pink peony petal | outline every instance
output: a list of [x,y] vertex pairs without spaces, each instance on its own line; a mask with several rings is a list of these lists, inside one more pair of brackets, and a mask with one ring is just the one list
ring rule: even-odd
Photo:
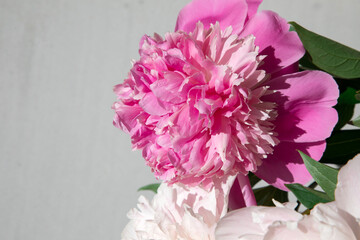
[[117,127],[128,133],[134,128],[136,127],[137,123],[136,121],[136,117],[140,115],[142,111],[141,107],[136,106],[132,106],[132,107],[119,103],[115,103],[112,108],[114,109],[116,113],[114,117],[113,124]]
[[338,207],[348,212],[360,220],[360,203],[359,205],[360,187],[359,183],[360,181],[360,154],[359,154],[351,160],[344,166],[340,169],[338,177],[338,182],[337,187],[335,191],[335,198]]
[[164,115],[170,111],[168,110],[167,110],[165,105],[152,93],[148,93],[140,100],[139,105],[140,106],[144,109],[144,111],[151,115],[160,116]]
[[296,143],[282,142],[274,148],[274,154],[263,160],[262,164],[255,173],[259,177],[275,187],[288,191],[284,184],[293,183],[307,184],[312,178],[305,166],[297,150],[302,150],[305,154],[309,155],[316,160],[320,159],[325,149],[326,145],[326,141],[319,141],[321,142],[309,143]]
[[186,100],[186,96],[182,96],[179,92],[180,87],[183,81],[183,77],[178,73],[169,72],[165,74],[164,75],[164,79],[160,79],[157,81],[151,84],[151,89],[156,97],[160,100],[164,102],[170,102],[176,104],[183,102]]
[[254,17],[252,16],[255,15],[257,11],[259,6],[262,2],[262,0],[246,0],[246,1],[248,5],[248,18]]
[[253,206],[257,205],[255,197],[253,192],[251,186],[248,176],[242,175],[244,174],[239,173],[236,180],[231,189],[229,196],[229,210],[233,210],[245,207]]
[[297,62],[293,63],[294,64],[287,66],[289,67],[284,68],[277,72],[272,74],[272,79],[274,79],[280,76],[288,74],[294,73],[299,71],[299,64],[300,63]]
[[274,73],[296,62],[304,55],[305,51],[299,38],[295,32],[289,32],[289,28],[290,26],[287,21],[275,13],[270,11],[262,11],[253,16],[245,25],[239,36],[241,37],[245,37],[252,34],[256,37],[255,43],[260,49],[260,54],[267,56],[262,67],[265,70],[269,73]]
[[228,201],[229,201],[228,205],[229,211],[230,211],[246,207],[245,199],[243,195],[242,190],[237,180],[235,180],[230,190],[229,197]]
[[196,115],[191,115],[191,111],[190,106],[184,105],[184,107],[177,112],[173,114],[169,120],[172,126],[169,133],[170,133],[173,145],[175,150],[180,152],[186,142],[187,142],[194,138],[203,128],[203,121],[196,121]]
[[317,104],[312,104],[308,105],[304,104],[300,104],[295,106],[287,112],[280,112],[279,116],[276,120],[276,129],[275,131],[279,134],[278,137],[280,141],[308,142],[320,141],[330,136],[333,128],[337,122],[338,119],[336,110],[332,108],[321,106],[317,106]]
[[304,71],[289,75],[285,75],[271,80],[266,84],[270,86],[270,89],[275,90],[279,92],[286,97],[283,102],[286,108],[290,108],[292,106],[296,103],[302,103],[309,104],[314,103],[318,104],[320,102],[325,106],[332,106],[336,104],[339,93],[338,87],[336,83],[332,77],[328,74],[324,72],[320,71]]
[[[175,31],[181,30],[187,32],[193,32],[196,26],[197,22],[201,21],[204,25],[205,29],[209,28],[210,24],[214,24],[218,21],[222,30],[231,25],[235,32],[239,32],[242,28],[246,18],[248,8],[245,0],[228,0],[224,1],[212,0],[194,0],[184,7],[179,13],[175,29]],[[255,5],[256,4],[252,4],[251,10],[254,11]]]
[[268,83],[271,90],[276,90],[275,94],[269,95],[264,98],[268,101],[276,102],[278,105],[278,116],[275,122],[275,130],[278,134],[278,138],[282,141],[307,142],[314,142],[323,140],[331,135],[332,130],[338,119],[336,110],[330,107],[335,106],[339,94],[337,84],[331,76],[323,72],[317,71],[306,71],[283,76],[272,80]]

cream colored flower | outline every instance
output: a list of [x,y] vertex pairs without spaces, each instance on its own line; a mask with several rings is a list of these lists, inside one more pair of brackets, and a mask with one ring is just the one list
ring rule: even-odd
[[128,214],[130,221],[122,232],[122,240],[129,240],[151,239],[160,240],[215,240],[215,229],[217,222],[227,213],[227,204],[228,194],[234,180],[233,176],[230,177],[216,182],[213,188],[209,191],[198,186],[189,188],[181,184],[174,184],[169,186],[165,183],[161,184],[151,203],[145,197],[140,196],[138,204],[138,209],[132,209]]
[[271,207],[252,207],[240,209],[229,213],[218,223],[216,231],[216,240],[232,240],[236,239],[243,240],[343,240],[356,240],[360,239],[360,184],[360,155],[358,155],[352,160],[351,160],[339,171],[337,187],[335,191],[335,201],[328,203],[316,205],[309,215],[302,215],[293,210],[283,206]]

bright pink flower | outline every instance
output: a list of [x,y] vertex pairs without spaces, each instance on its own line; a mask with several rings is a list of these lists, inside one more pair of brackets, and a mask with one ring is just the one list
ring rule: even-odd
[[[300,182],[304,183],[311,179],[295,149],[299,149],[316,159],[320,158],[325,148],[325,138],[329,137],[333,127],[337,121],[336,111],[331,108],[336,102],[338,95],[338,87],[332,77],[325,73],[317,71],[297,72],[297,61],[304,55],[304,50],[296,32],[289,32],[289,26],[286,21],[273,12],[268,11],[256,12],[261,0],[194,0],[182,9],[178,17],[175,32],[166,34],[164,39],[157,35],[153,37],[144,36],[140,43],[140,59],[134,63],[127,79],[114,90],[119,100],[113,106],[116,112],[114,124],[130,134],[134,148],[142,149],[146,164],[150,166],[155,176],[170,183],[181,182],[185,184],[194,185],[201,183],[205,186],[211,186],[212,178],[240,173],[240,180],[250,171],[254,172],[269,183],[285,190],[284,183]],[[240,187],[248,184],[248,181],[240,181]]]

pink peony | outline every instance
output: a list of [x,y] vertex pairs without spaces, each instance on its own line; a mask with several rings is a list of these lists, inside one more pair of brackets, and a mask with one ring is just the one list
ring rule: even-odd
[[289,239],[296,240],[355,240],[360,239],[360,187],[358,183],[360,180],[360,155],[357,155],[354,159],[349,161],[339,172],[338,183],[335,192],[335,201],[328,203],[316,205],[309,215],[303,215],[291,209],[286,208],[282,206],[274,207],[270,207],[254,206],[240,209],[230,212],[223,218],[219,222],[216,229],[216,240],[223,240],[241,239],[246,240],[285,240]]
[[296,149],[301,150],[315,159],[319,159],[325,148],[325,138],[329,137],[333,128],[337,121],[337,112],[332,108],[338,96],[338,87],[330,75],[317,71],[297,72],[297,61],[304,55],[304,50],[296,32],[289,32],[289,24],[274,12],[268,11],[256,12],[261,0],[194,0],[181,10],[176,26],[175,32],[166,34],[164,38],[156,34],[152,37],[144,36],[140,43],[140,60],[134,62],[127,79],[114,89],[119,99],[113,106],[115,112],[114,125],[130,134],[134,149],[141,149],[147,165],[150,166],[156,177],[171,183],[179,182],[193,186],[201,183],[206,187],[211,186],[213,179],[228,175],[239,175],[240,188],[248,187],[248,181],[243,179],[249,171],[254,172],[261,178],[279,188],[286,189],[283,183],[304,183],[311,179]]

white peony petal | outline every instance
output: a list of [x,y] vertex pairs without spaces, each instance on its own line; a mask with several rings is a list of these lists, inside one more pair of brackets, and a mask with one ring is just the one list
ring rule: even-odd
[[127,214],[131,220],[122,233],[122,240],[129,240],[155,239],[164,240],[215,240],[215,227],[220,218],[224,216],[227,211],[229,191],[236,176],[229,177],[215,179],[213,187],[208,190],[199,186],[193,187],[187,187],[182,184],[174,184],[169,186],[165,183],[161,184],[151,203],[150,203],[142,196],[139,198],[138,209],[133,209]]
[[318,230],[321,234],[321,239],[328,240],[336,240],[340,239],[345,240],[354,240],[359,239],[360,235],[360,227],[355,218],[348,213],[337,207],[337,202],[331,202],[329,203],[316,205],[311,212],[311,216],[315,218],[318,224],[316,224]]
[[290,209],[282,207],[281,208],[273,207],[262,207],[250,207],[244,208],[230,212],[225,217],[221,219],[217,226],[215,234],[217,240],[250,239],[262,239],[272,224],[277,221],[297,221],[301,219],[302,215]]
[[359,186],[360,178],[360,154],[359,154],[351,160],[344,166],[343,166],[339,172],[338,178],[338,182],[337,187],[335,191],[335,197],[338,207],[348,212],[358,219],[360,219],[360,184]]
[[360,155],[358,155],[339,171],[338,184],[335,193],[336,201],[328,203],[316,205],[309,215],[302,215],[291,209],[291,205],[281,203],[274,201],[275,207],[250,207],[237,210],[229,213],[218,223],[215,234],[218,240],[228,240],[237,239],[248,240],[252,239],[261,240],[285,240],[289,239],[294,240],[355,240],[360,239],[360,203],[359,199],[360,193],[360,186],[357,184],[360,180]]

